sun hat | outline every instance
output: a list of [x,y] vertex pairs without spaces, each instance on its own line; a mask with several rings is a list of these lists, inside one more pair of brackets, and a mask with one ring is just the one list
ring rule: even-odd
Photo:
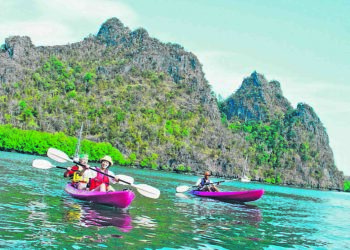
[[100,162],[104,161],[108,161],[110,164],[111,167],[113,164],[112,158],[109,156],[107,155],[105,156],[104,157],[100,159]]

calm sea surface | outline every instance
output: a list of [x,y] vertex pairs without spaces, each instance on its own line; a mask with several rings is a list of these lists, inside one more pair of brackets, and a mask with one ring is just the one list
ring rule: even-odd
[[[245,204],[233,204],[207,199],[195,197],[188,194],[175,194],[175,187],[181,185],[191,185],[199,178],[194,176],[113,166],[111,170],[117,173],[134,177],[136,184],[144,183],[161,189],[161,197],[155,200],[144,197],[135,190],[136,197],[129,209],[123,210],[73,199],[63,191],[67,180],[63,178],[63,170],[55,168],[47,170],[34,169],[31,165],[33,159],[45,159],[58,164],[47,158],[15,153],[0,152],[0,236],[0,249],[350,249],[350,193],[310,190],[251,183],[241,183],[237,181],[229,181],[220,185],[221,190],[265,189],[265,194],[260,200]],[[115,185],[121,189],[126,186]]]

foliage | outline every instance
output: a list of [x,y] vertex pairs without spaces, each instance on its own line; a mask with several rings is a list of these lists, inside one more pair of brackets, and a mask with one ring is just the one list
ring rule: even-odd
[[[45,155],[50,147],[56,148],[65,152],[69,155],[73,156],[77,140],[75,137],[70,137],[61,132],[53,133],[40,132],[31,130],[22,130],[15,128],[11,125],[0,125],[0,150],[15,150],[19,152],[34,154]],[[122,165],[126,163],[122,154],[109,143],[97,143],[86,140],[81,141],[81,148],[82,152],[87,153],[91,161],[97,161],[105,155],[110,155],[115,163]]]
[[191,167],[190,166],[186,166],[182,164],[181,164],[177,166],[176,165],[175,171],[180,172],[189,172],[191,171]]
[[344,181],[344,191],[349,192],[350,192],[350,181]]

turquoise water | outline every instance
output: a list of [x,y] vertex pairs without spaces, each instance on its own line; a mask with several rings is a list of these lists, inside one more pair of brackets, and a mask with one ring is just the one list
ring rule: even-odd
[[[33,159],[45,159],[57,164],[50,159],[36,156],[5,152],[0,152],[0,172],[2,179],[0,186],[0,249],[7,249],[215,249],[345,249],[350,247],[349,231],[350,227],[350,193],[320,191],[233,181],[228,181],[219,186],[222,190],[265,189],[265,194],[260,200],[246,204],[228,203],[202,198],[194,197],[188,194],[175,194],[175,187],[181,185],[191,185],[199,178],[195,176],[120,167],[112,167],[112,171],[134,177],[137,184],[143,183],[159,188],[162,196],[156,200],[144,197],[135,190],[136,198],[129,208],[123,210],[73,199],[62,190],[68,180],[63,178],[63,170],[55,168],[47,170],[34,169],[31,165]],[[121,189],[127,186],[115,186]]]

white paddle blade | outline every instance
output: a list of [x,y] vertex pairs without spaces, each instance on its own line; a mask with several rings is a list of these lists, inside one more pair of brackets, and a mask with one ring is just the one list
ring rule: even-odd
[[139,193],[149,198],[158,199],[160,195],[160,191],[156,188],[153,187],[146,184],[132,184],[131,186],[136,188]]
[[187,191],[192,187],[186,186],[180,186],[176,187],[176,192],[178,193],[182,193]]
[[42,169],[49,169],[54,167],[56,166],[54,166],[48,161],[40,159],[34,159],[32,163],[32,167]]
[[67,162],[68,161],[73,162],[65,153],[57,149],[53,148],[49,148],[47,154],[48,157],[58,162],[63,163]]
[[122,182],[123,181],[128,182],[128,183],[133,184],[134,182],[134,178],[129,176],[123,175],[116,175],[117,178],[121,180],[123,180],[119,182],[118,183],[118,184],[125,185],[129,185],[129,184]]

